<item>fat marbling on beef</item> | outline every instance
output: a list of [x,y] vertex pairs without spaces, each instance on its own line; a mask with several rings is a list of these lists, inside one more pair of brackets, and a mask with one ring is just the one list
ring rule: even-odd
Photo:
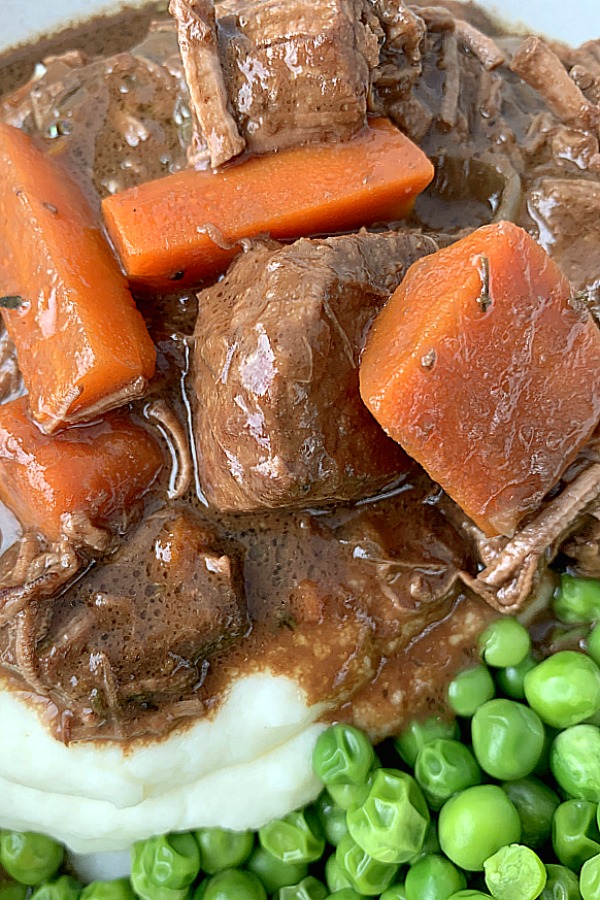
[[334,237],[323,240],[300,240],[286,247],[272,243],[251,249],[233,264],[223,280],[199,294],[199,313],[195,333],[194,365],[195,435],[201,484],[209,503],[223,510],[252,510],[264,507],[310,505],[337,500],[353,500],[369,496],[399,480],[407,465],[403,451],[387,437],[361,402],[358,389],[358,364],[367,329],[414,260],[437,249],[433,239],[417,235],[386,233]]

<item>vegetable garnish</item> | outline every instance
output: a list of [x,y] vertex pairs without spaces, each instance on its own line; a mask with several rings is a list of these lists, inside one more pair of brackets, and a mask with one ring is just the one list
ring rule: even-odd
[[571,305],[572,289],[559,268],[527,233],[509,222],[484,227],[449,247],[415,263],[371,329],[361,366],[361,392],[365,403],[384,429],[414,457],[487,535],[510,534],[528,511],[534,510],[593,431],[600,415],[600,333],[586,308]]
[[25,304],[25,300],[21,296],[17,295],[7,295],[0,298],[0,308],[5,309],[10,309],[12,310],[21,308]]
[[118,250],[131,282],[139,287],[170,291],[176,279],[180,288],[222,270],[242,248],[238,241],[267,233],[278,239],[287,239],[329,231],[343,231],[378,221],[401,219],[410,212],[415,198],[433,179],[433,167],[423,152],[386,119],[377,119],[354,138],[345,142],[300,146],[274,154],[252,158],[217,173],[188,169],[106,198],[102,207],[110,235]]
[[0,123],[0,237],[4,249],[0,263],[0,291],[7,294],[0,303],[6,327],[17,348],[19,364],[28,391],[32,415],[48,434],[69,423],[82,421],[144,393],[155,366],[155,350],[143,320],[135,305],[123,276],[82,190],[59,164],[45,155],[24,132]]

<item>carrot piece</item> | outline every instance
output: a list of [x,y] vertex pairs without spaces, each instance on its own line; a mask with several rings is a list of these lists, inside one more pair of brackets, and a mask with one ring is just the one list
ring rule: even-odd
[[587,311],[570,302],[571,286],[558,267],[526,232],[507,221],[480,229],[452,246],[416,262],[372,326],[362,360],[360,374],[362,399],[383,428],[413,456],[487,535],[511,534],[524,515],[535,508],[589,437],[600,417],[600,334]]
[[58,163],[49,158],[22,132],[0,122],[0,294],[21,296],[25,301],[19,308],[2,310],[8,332],[16,344],[19,363],[28,390],[32,415],[49,434],[67,423],[84,420],[142,394],[155,369],[155,349],[116,260],[81,189]]
[[107,198],[102,202],[106,224],[131,282],[138,287],[168,290],[175,284],[189,285],[225,269],[241,248],[235,241],[265,233],[282,240],[328,231],[344,231],[379,220],[402,218],[411,211],[415,197],[430,183],[434,170],[424,153],[386,119],[378,119],[350,141],[297,147],[251,159],[217,172],[188,169]]
[[45,435],[29,417],[26,396],[0,406],[0,500],[17,516],[23,527],[39,530],[50,542],[60,538],[64,514],[83,513],[95,526],[106,527],[115,518],[121,521],[132,505],[147,492],[164,464],[160,446],[147,429],[134,423],[128,413],[120,410],[109,413],[98,423],[70,428],[56,435]]

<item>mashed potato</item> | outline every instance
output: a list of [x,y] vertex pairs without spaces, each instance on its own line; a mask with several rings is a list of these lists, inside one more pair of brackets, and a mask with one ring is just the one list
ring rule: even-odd
[[0,690],[0,733],[3,739],[0,760],[0,827],[39,831],[52,835],[78,854],[125,850],[133,841],[156,834],[205,826],[219,826],[238,830],[256,827],[314,799],[320,789],[310,765],[312,747],[323,726],[316,721],[324,707],[309,706],[295,682],[289,678],[263,673],[240,678],[215,715],[159,741],[133,741],[126,749],[113,742],[86,742],[66,746],[52,737],[19,692]]

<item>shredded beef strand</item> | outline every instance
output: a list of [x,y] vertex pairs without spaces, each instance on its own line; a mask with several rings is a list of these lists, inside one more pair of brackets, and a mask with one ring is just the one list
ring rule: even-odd
[[171,478],[171,484],[168,495],[170,500],[179,499],[184,496],[190,485],[193,473],[193,461],[186,431],[176,414],[164,400],[155,400],[146,406],[145,411],[147,417],[155,420],[167,441],[170,450],[175,462]]
[[414,66],[421,61],[421,45],[426,32],[426,27],[422,18],[402,2],[396,2],[388,0],[371,0],[375,11],[386,33],[386,43],[389,49],[403,52]]
[[523,41],[510,63],[510,68],[514,72],[542,96],[552,113],[564,122],[576,124],[588,128],[596,127],[600,119],[600,110],[588,101],[578,86],[570,77],[558,55],[540,38],[532,36]]
[[505,55],[492,38],[486,35],[469,23],[459,19],[455,21],[455,28],[457,36],[462,43],[481,63],[484,69],[488,71],[496,68],[505,62]]
[[455,33],[450,32],[443,35],[443,54],[445,77],[443,92],[443,98],[440,108],[439,116],[442,122],[451,127],[455,127],[458,119],[461,80],[458,53],[458,41]]
[[574,529],[582,513],[599,499],[600,493],[600,464],[595,463],[581,472],[557,497],[545,504],[540,513],[508,542],[492,562],[475,579],[463,572],[461,576],[471,589],[493,606],[504,611],[514,611],[520,608],[531,594],[536,581],[536,577],[547,554],[556,552],[559,543]]

